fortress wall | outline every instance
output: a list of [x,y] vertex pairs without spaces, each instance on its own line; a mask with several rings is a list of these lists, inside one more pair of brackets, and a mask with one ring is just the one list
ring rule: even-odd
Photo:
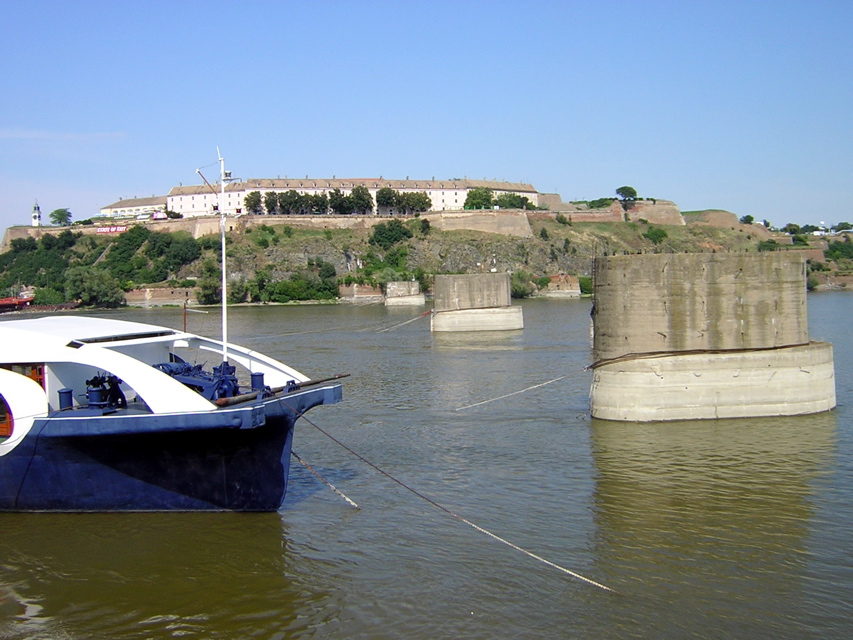
[[593,356],[596,361],[615,358],[629,354],[671,351],[750,349],[770,348],[808,343],[805,273],[805,262],[802,256],[788,251],[750,254],[671,254],[616,256],[596,259],[595,263],[593,320],[595,329]]
[[436,228],[443,231],[464,230],[472,230],[528,238],[534,236],[526,212],[522,210],[475,210],[459,212],[439,212],[422,215]]

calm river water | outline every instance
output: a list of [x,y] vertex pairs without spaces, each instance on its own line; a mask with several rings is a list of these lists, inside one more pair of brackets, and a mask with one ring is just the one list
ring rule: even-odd
[[[303,419],[297,425],[294,450],[362,508],[355,510],[295,462],[286,507],[277,514],[0,514],[0,638],[368,638],[372,639],[597,638],[853,638],[853,342],[848,323],[853,315],[853,293],[809,295],[810,336],[834,342],[839,409],[824,415],[794,418],[637,425],[592,421],[588,415],[589,301],[524,301],[524,331],[486,334],[431,335],[424,308],[389,309],[376,305],[246,307],[229,310],[231,339],[279,358],[314,378],[346,372],[343,404],[312,410],[307,418],[395,478],[475,524],[539,556],[619,591],[619,596],[583,582],[499,542],[414,495],[348,452]],[[123,310],[109,315],[181,328],[180,309]],[[189,330],[218,337],[218,315],[189,314]]]

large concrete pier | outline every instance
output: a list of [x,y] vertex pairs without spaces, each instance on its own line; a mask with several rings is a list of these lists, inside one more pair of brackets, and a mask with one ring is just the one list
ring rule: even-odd
[[626,421],[644,421],[811,414],[832,409],[836,402],[832,348],[830,344],[810,342],[808,333],[804,259],[792,252],[755,254],[677,254],[599,258],[595,264],[593,326],[594,371],[590,399],[593,417]]
[[431,320],[431,330],[435,332],[444,331],[464,331],[515,330],[523,328],[522,307],[511,307],[510,278],[508,273],[488,273],[484,274],[452,275],[436,275],[434,286],[434,309]]

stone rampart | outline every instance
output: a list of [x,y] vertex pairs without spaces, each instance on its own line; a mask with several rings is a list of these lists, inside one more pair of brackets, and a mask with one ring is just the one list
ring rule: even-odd
[[533,232],[531,228],[525,211],[508,209],[504,210],[479,210],[429,213],[421,215],[430,221],[431,226],[443,231],[464,230],[472,230],[526,238],[533,237]]

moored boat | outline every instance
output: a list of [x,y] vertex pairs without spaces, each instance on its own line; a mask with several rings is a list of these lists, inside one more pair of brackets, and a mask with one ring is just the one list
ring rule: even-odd
[[[313,406],[336,403],[341,400],[341,386],[334,379],[312,380],[279,361],[249,349],[170,328],[120,320],[78,316],[62,316],[0,322],[0,420],[0,511],[127,511],[200,510],[273,511],[279,509],[286,494],[294,421]],[[221,352],[228,354],[211,372],[196,363],[198,357]]]

